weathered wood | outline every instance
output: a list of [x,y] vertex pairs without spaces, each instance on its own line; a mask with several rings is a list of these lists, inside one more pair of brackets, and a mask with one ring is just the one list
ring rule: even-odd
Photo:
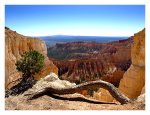
[[29,98],[29,99],[33,99],[41,95],[43,95],[49,93],[61,95],[67,94],[71,94],[75,93],[80,92],[83,90],[89,89],[89,88],[91,89],[96,87],[101,88],[103,88],[109,91],[112,96],[118,101],[122,104],[130,103],[131,101],[130,99],[118,91],[116,87],[112,84],[105,81],[99,80],[97,81],[93,81],[87,82],[77,85],[74,86],[69,88],[57,88],[47,87],[32,94],[28,94],[30,95]]

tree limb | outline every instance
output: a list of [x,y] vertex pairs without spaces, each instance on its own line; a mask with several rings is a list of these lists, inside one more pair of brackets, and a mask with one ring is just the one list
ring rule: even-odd
[[33,99],[42,95],[49,93],[61,95],[67,94],[71,94],[75,93],[80,92],[83,90],[85,90],[89,88],[91,88],[91,89],[96,87],[103,88],[109,91],[112,96],[118,101],[122,104],[130,103],[131,101],[130,99],[118,91],[116,87],[113,84],[100,80],[96,81],[93,81],[87,82],[77,85],[73,86],[69,88],[59,88],[47,87],[40,90],[32,94],[27,94],[25,95],[30,95],[29,98],[29,99]]

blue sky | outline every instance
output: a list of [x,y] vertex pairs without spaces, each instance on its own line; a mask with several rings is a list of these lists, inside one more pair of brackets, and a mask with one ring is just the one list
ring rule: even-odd
[[35,36],[60,35],[76,35],[97,36],[131,36],[145,27],[145,6],[143,5],[6,5],[5,8],[5,26],[6,26],[16,31],[21,34],[29,36]]

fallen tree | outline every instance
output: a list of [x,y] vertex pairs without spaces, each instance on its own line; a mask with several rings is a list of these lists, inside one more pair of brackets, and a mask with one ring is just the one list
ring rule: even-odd
[[126,104],[132,102],[130,99],[123,94],[118,91],[116,87],[112,84],[105,81],[99,80],[97,81],[93,81],[87,82],[77,85],[67,88],[61,88],[47,87],[40,90],[34,93],[28,94],[26,94],[26,96],[28,95],[29,97],[28,99],[30,100],[38,97],[43,95],[50,94],[56,94],[60,95],[69,94],[77,93],[83,90],[85,90],[91,88],[91,89],[96,87],[101,88],[103,88],[109,91],[112,96],[118,101],[122,104]]

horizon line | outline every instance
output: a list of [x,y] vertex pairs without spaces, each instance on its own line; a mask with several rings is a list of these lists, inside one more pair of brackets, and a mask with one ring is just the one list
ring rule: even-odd
[[34,36],[29,36],[32,37],[46,37],[59,36],[72,36],[76,37],[76,36],[89,37],[131,37],[129,36],[111,36],[97,35],[71,35],[67,34],[69,35],[65,34],[55,34],[53,35],[48,35]]

